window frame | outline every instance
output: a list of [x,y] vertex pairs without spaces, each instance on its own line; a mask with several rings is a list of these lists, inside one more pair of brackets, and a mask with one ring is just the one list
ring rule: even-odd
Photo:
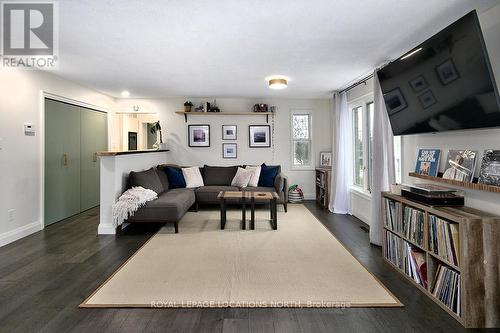
[[[315,170],[316,165],[315,154],[314,140],[313,121],[313,111],[310,109],[306,109],[294,108],[290,110],[290,162],[291,170]],[[307,115],[309,119],[309,139],[295,139],[293,135],[293,118],[298,115]],[[294,163],[294,143],[302,141],[310,142],[310,156],[308,165],[298,165]]]
[[[352,132],[352,136],[351,140],[352,144],[352,156],[353,160],[352,171],[351,188],[369,196],[371,195],[371,188],[372,176],[371,163],[369,163],[370,155],[370,149],[372,149],[372,143],[370,143],[370,117],[368,107],[370,104],[374,103],[374,97],[373,93],[369,93],[352,100],[348,102],[348,108],[350,113],[350,117]],[[355,183],[356,171],[355,156],[356,152],[355,135],[354,110],[356,110],[361,107],[362,149],[363,166],[362,170],[363,176],[363,184],[359,185]]]

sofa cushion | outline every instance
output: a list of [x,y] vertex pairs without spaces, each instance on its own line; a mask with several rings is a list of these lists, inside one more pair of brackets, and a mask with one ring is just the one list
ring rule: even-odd
[[140,186],[144,188],[152,190],[158,194],[160,194],[164,192],[162,184],[155,168],[152,168],[145,171],[138,172],[132,171],[130,172],[128,180],[129,186],[132,187]]
[[237,172],[231,183],[231,186],[233,186],[241,188],[247,187],[252,176],[252,171],[248,170],[238,167]]
[[196,201],[200,203],[217,203],[220,201],[217,197],[221,190],[222,191],[239,191],[239,187],[229,186],[204,186],[196,189],[195,192],[196,197]]
[[252,172],[252,176],[250,179],[248,186],[252,186],[254,187],[258,186],[261,170],[261,166],[245,166],[246,171],[247,170],[249,170]]
[[194,203],[195,199],[194,191],[192,189],[181,188],[170,190],[159,195],[157,199],[149,202],[135,212],[134,216],[130,217],[127,222],[172,222],[179,221]]
[[187,189],[188,188],[195,188],[200,187],[204,185],[202,175],[201,177],[200,168],[198,167],[190,167],[188,168],[182,168],[182,174],[183,174]]
[[261,172],[258,184],[258,186],[271,187],[273,187],[275,179],[278,174],[280,170],[280,166],[267,166],[263,163],[261,166]]
[[163,191],[167,191],[169,190],[169,186],[168,179],[167,175],[164,169],[160,168],[157,168],[156,171],[159,178],[161,182],[163,189]]
[[186,183],[183,175],[182,170],[172,167],[165,167],[165,171],[167,175],[170,189],[180,188],[184,188],[186,187]]
[[221,167],[215,166],[211,166],[205,165],[203,169],[203,181],[206,186],[230,186],[233,179],[237,171],[238,166]]

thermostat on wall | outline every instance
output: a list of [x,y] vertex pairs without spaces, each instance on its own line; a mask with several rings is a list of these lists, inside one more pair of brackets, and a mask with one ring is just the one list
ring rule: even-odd
[[35,129],[33,124],[31,123],[25,123],[24,126],[24,132],[26,136],[34,136],[35,134]]

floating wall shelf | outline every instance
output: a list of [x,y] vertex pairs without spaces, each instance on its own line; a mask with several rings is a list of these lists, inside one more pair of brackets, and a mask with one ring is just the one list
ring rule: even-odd
[[413,173],[409,173],[409,176],[412,177],[443,183],[465,188],[487,192],[500,193],[500,186],[495,186],[477,183],[471,182],[466,182],[448,179],[444,179],[439,177],[426,176],[411,172]]
[[200,115],[207,116],[266,116],[266,123],[270,122],[269,121],[269,116],[274,116],[274,113],[270,112],[185,112],[179,111],[174,113],[184,115],[185,121],[186,123],[188,120],[188,115],[191,116],[202,116]]

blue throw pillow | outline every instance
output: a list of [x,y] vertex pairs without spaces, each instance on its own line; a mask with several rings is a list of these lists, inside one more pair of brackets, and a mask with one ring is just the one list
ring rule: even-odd
[[181,188],[185,188],[186,187],[186,183],[183,175],[182,170],[171,167],[167,167],[166,166],[165,171],[167,175],[169,184],[169,189]]
[[274,187],[274,182],[277,175],[279,171],[279,167],[277,166],[270,167],[265,165],[266,164],[262,164],[261,167],[261,171],[258,183],[258,186],[267,187]]

